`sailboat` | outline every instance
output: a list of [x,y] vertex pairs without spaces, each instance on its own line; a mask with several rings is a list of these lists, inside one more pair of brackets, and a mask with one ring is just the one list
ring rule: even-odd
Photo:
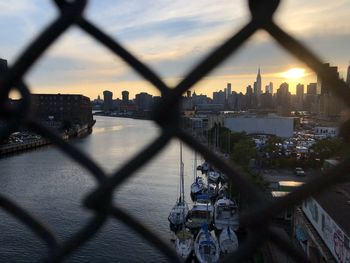
[[194,246],[195,250],[195,254],[197,259],[200,263],[210,263],[217,262],[219,259],[220,252],[219,245],[214,235],[209,232],[207,224],[203,224],[196,238]]
[[194,166],[194,181],[191,186],[191,192],[190,194],[192,201],[196,201],[197,200],[197,196],[202,194],[206,189],[206,187],[203,181],[202,177],[197,176],[197,156],[195,151]]
[[221,230],[225,228],[226,227],[231,227],[235,232],[239,227],[239,223],[238,208],[235,202],[230,199],[226,197],[222,197],[224,198],[220,198],[215,202],[214,207],[214,223],[215,227],[217,230]]
[[170,225],[172,229],[175,233],[175,245],[176,251],[179,256],[185,260],[190,256],[193,250],[193,236],[189,229],[185,227],[188,211],[188,207],[184,197],[184,165],[182,159],[182,144],[180,141],[180,194],[179,201],[175,205],[170,213],[169,217]]
[[233,253],[238,247],[238,239],[235,233],[231,228],[232,227],[225,227],[220,234],[219,239],[220,248],[223,254]]
[[179,230],[175,236],[175,245],[176,251],[179,256],[185,260],[190,256],[193,250],[193,236],[190,230],[189,229],[184,227],[184,224],[183,227],[180,231]]
[[180,194],[179,198],[172,209],[168,217],[169,223],[170,221],[170,228],[173,232],[177,232],[180,228],[182,226],[185,224],[188,212],[189,209],[184,197],[184,166],[182,160],[182,144],[180,141],[180,190]]

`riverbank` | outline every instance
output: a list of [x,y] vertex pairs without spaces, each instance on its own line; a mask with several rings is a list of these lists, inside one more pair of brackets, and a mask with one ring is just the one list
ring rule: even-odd
[[152,120],[152,111],[143,111],[141,115],[141,113],[135,114],[137,113],[129,114],[118,113],[114,112],[106,113],[102,111],[98,112],[94,112],[93,115],[98,116],[110,117],[125,118],[145,120]]
[[[53,143],[49,140],[45,138],[38,138],[34,139],[20,142],[14,142],[0,145],[0,157],[2,157],[26,151],[31,150],[48,145],[52,144]],[[64,140],[68,140],[74,138],[80,138],[86,136],[92,132],[92,128],[96,122],[95,119],[92,124],[88,125],[78,126],[69,130],[66,132],[62,133],[61,138]]]

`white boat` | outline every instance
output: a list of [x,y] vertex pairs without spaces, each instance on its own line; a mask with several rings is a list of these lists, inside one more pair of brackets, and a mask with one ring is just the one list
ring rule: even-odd
[[238,208],[235,202],[230,199],[226,197],[224,197],[217,200],[214,205],[214,223],[215,227],[217,230],[221,230],[225,228],[226,227],[231,227],[234,231],[238,230],[239,226],[239,221]]
[[175,236],[175,245],[176,251],[179,256],[185,260],[190,256],[193,250],[193,236],[191,232],[186,228],[184,228],[178,232]]
[[217,184],[211,183],[209,183],[207,191],[208,195],[211,200],[215,200],[217,196],[218,192],[218,188]]
[[181,200],[181,197],[180,197],[176,204],[173,207],[168,217],[168,219],[170,223],[170,227],[172,231],[176,232],[179,227],[186,222],[187,215],[189,210],[187,203]]
[[208,172],[208,179],[214,182],[217,182],[220,177],[220,173],[215,171],[212,171]]
[[211,206],[210,201],[206,202],[208,203],[195,203],[192,208],[189,212],[188,215],[188,219],[187,226],[191,228],[199,228],[205,223],[209,225],[212,224],[213,220],[213,214],[214,210],[212,204]]
[[225,227],[220,234],[219,239],[220,250],[225,254],[233,253],[238,247],[238,239],[235,233],[230,227]]
[[197,169],[198,171],[197,162],[197,156],[195,151],[194,164],[194,181],[191,186],[191,192],[190,194],[192,201],[196,201],[197,199],[197,195],[201,195],[206,189],[206,187],[201,176],[197,176]]
[[210,168],[208,163],[206,162],[205,162],[201,165],[202,171],[202,173],[206,173],[209,171],[209,167]]
[[172,231],[176,232],[181,226],[185,224],[188,212],[189,209],[184,197],[184,166],[182,160],[182,145],[180,142],[180,196],[178,200],[172,209],[168,217],[168,219],[170,223],[170,227]]
[[196,182],[192,183],[191,188],[191,194],[195,195],[200,193],[206,188],[202,178],[200,177],[196,177],[195,181]]
[[214,235],[211,234],[208,230],[208,225],[204,224],[198,234],[195,241],[194,245],[195,253],[197,260],[201,263],[211,263],[216,262],[219,260],[220,250],[219,245]]

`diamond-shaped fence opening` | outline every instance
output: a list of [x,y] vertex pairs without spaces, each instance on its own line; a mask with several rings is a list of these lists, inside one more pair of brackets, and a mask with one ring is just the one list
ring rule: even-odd
[[[279,4],[279,0],[248,1],[252,17],[250,22],[220,45],[187,74],[175,88],[171,89],[151,70],[124,47],[84,17],[83,13],[87,0],[54,0],[61,13],[28,47],[8,71],[0,78],[0,113],[7,126],[0,131],[0,140],[4,139],[21,124],[49,139],[67,155],[87,170],[98,181],[98,186],[86,196],[83,205],[95,214],[81,229],[65,242],[59,240],[53,232],[36,218],[16,204],[16,202],[7,198],[0,193],[0,204],[1,208],[30,228],[41,239],[46,243],[49,249],[46,261],[55,262],[61,261],[81,246],[99,231],[109,217],[119,220],[131,228],[166,256],[169,261],[176,262],[180,261],[173,249],[141,223],[122,209],[112,203],[112,195],[134,172],[153,158],[172,138],[177,137],[199,153],[217,168],[228,175],[231,181],[239,187],[240,194],[250,205],[250,210],[241,216],[240,223],[247,228],[247,238],[237,251],[221,261],[242,261],[248,259],[265,240],[269,240],[298,261],[306,261],[305,257],[284,238],[280,236],[271,223],[272,217],[285,209],[299,203],[304,199],[325,189],[336,183],[344,181],[349,170],[350,162],[346,159],[326,176],[317,176],[313,180],[284,197],[274,202],[266,202],[261,194],[237,165],[225,162],[194,138],[182,130],[180,126],[179,102],[183,93],[199,81],[239,48],[259,29],[265,30],[278,44],[312,69],[333,87],[333,93],[340,97],[346,105],[350,106],[350,90],[342,80],[332,74],[329,68],[322,63],[319,58],[289,35],[273,21],[273,15]],[[162,95],[160,103],[154,111],[154,121],[161,127],[161,134],[131,160],[109,176],[91,159],[75,147],[61,139],[57,134],[30,117],[28,113],[30,102],[30,91],[24,80],[25,74],[49,46],[71,26],[79,28],[128,64],[141,76],[155,86]],[[16,89],[21,95],[23,101],[15,108],[11,108],[7,103],[9,92]],[[341,129],[347,132],[350,124],[347,120]],[[348,140],[345,133],[344,140]]]

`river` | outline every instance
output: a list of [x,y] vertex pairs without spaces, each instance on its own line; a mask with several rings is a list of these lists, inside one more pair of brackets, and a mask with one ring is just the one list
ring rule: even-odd
[[[85,170],[55,147],[52,145],[0,159],[0,193],[12,199],[30,211],[48,225],[63,240],[68,238],[85,224],[91,216],[90,212],[82,207],[81,203],[83,199],[96,185],[94,178]],[[178,140],[173,140],[151,162],[137,171],[132,179],[128,180],[114,196],[114,202],[126,209],[155,232],[166,240],[170,240],[170,233],[167,217],[178,196],[179,178],[179,144]],[[160,134],[159,128],[150,121],[96,116],[96,122],[92,134],[84,138],[72,140],[71,143],[89,155],[104,169],[109,172],[114,171]],[[162,262],[167,261],[160,253],[122,223],[114,219],[109,219],[99,232],[66,260],[66,262]],[[47,254],[47,246],[29,230],[15,219],[0,209],[0,262],[38,262]],[[185,169],[185,189],[188,194],[193,176],[193,164],[194,154],[192,150],[184,147],[183,154]]]

